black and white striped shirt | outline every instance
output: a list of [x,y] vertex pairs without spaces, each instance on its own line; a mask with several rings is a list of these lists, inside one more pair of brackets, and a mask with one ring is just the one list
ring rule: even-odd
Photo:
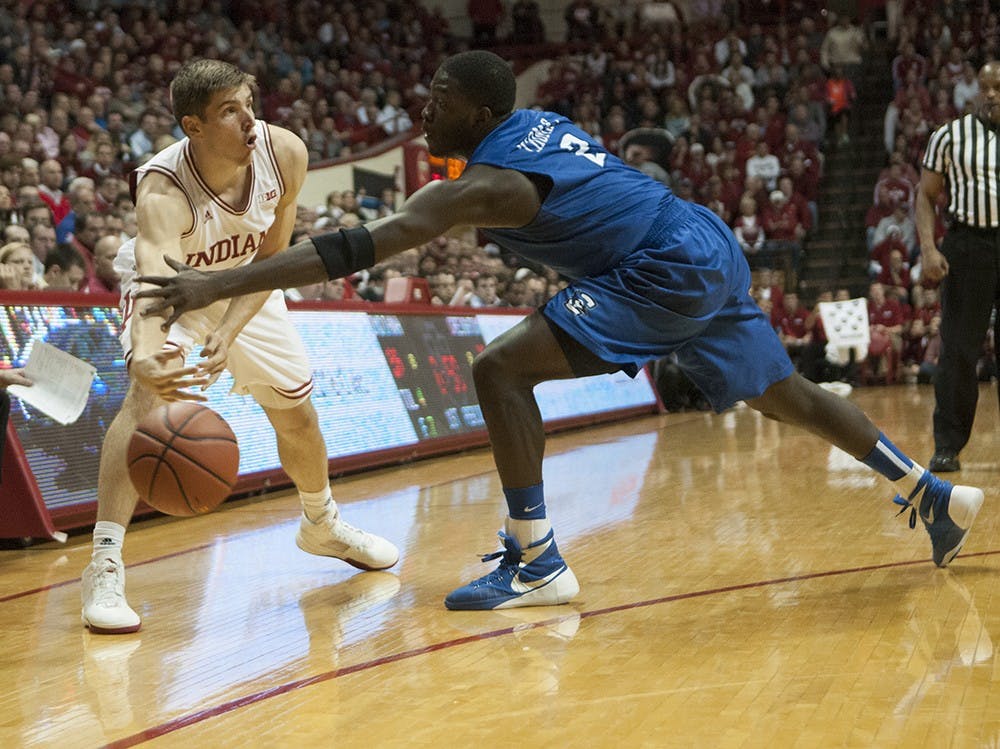
[[945,175],[949,190],[948,212],[959,222],[978,228],[1000,228],[1000,134],[973,114],[968,114],[943,125],[931,134],[922,162],[922,168]]

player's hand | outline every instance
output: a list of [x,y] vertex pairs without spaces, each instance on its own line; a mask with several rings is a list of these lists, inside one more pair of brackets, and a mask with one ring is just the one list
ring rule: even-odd
[[210,377],[195,366],[177,367],[177,361],[180,357],[180,352],[173,350],[162,350],[151,356],[133,360],[129,371],[133,378],[162,399],[169,402],[178,401],[206,401],[207,397],[197,392],[186,391],[185,388],[208,387]]
[[949,272],[949,265],[947,259],[937,248],[932,247],[922,249],[921,256],[922,276],[932,281],[939,281]]
[[147,288],[136,294],[136,298],[157,299],[141,312],[143,317],[156,316],[166,316],[165,322],[161,325],[161,329],[166,330],[184,313],[207,306],[221,298],[217,281],[213,274],[196,270],[187,265],[168,256],[164,256],[165,262],[173,269],[177,271],[177,275],[169,277],[159,276],[139,276],[137,282],[157,285],[161,288]]
[[6,369],[0,370],[0,390],[12,385],[32,386],[33,382],[23,373],[23,369],[18,368],[16,369]]
[[207,375],[208,379],[207,383],[200,388],[205,390],[216,381],[225,368],[228,356],[228,347],[229,343],[226,338],[214,330],[207,335],[201,354],[204,360],[198,364],[198,369],[201,374]]

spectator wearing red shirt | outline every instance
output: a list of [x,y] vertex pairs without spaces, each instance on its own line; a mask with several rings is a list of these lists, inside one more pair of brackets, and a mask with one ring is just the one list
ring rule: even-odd
[[797,293],[789,292],[784,294],[781,307],[776,316],[772,311],[772,320],[776,319],[778,336],[799,372],[808,378],[816,380],[818,359],[822,352],[822,347],[817,345],[812,328],[814,324],[810,310],[802,304]]
[[757,144],[761,139],[761,128],[755,121],[748,124],[743,132],[736,140],[736,159],[742,170],[748,158],[754,155],[756,151]]
[[797,208],[780,189],[770,192],[769,199],[761,211],[762,224],[767,238],[764,250],[771,263],[781,262],[787,273],[798,270],[802,247],[801,243],[807,231],[799,221]]
[[756,201],[750,194],[744,194],[740,201],[739,208],[739,214],[733,222],[733,230],[737,240],[744,254],[748,258],[757,255],[764,246],[765,236]]
[[901,252],[905,261],[909,256],[909,251],[902,237],[902,230],[896,226],[892,226],[887,229],[885,238],[874,246],[869,254],[869,275],[875,278],[879,277],[883,270],[889,267],[891,254],[896,251]]
[[917,81],[921,83],[926,82],[927,74],[927,60],[917,52],[913,40],[906,40],[901,46],[901,52],[893,60],[891,66],[894,89],[898,91],[905,86],[911,70],[915,71]]
[[761,212],[764,228],[769,240],[784,242],[801,242],[807,230],[803,224],[799,208],[781,189],[775,189],[769,195],[769,201],[763,208]]
[[886,167],[882,169],[879,175],[879,181],[891,176],[905,180],[914,186],[918,185],[920,180],[919,172],[911,163],[907,162],[905,154],[902,150],[894,150],[889,157],[889,163]]
[[867,210],[865,218],[866,241],[870,254],[874,253],[876,229],[881,220],[891,215],[895,209],[897,202],[893,197],[888,184],[879,183],[876,187],[876,202]]
[[781,103],[777,96],[769,95],[764,106],[757,109],[757,121],[762,127],[762,137],[767,143],[772,154],[779,150],[784,141],[787,119],[782,110]]
[[62,221],[71,209],[69,197],[63,192],[62,187],[64,172],[61,163],[55,159],[46,159],[40,166],[39,171],[40,183],[38,187],[38,196],[49,208],[52,214],[54,226]]
[[777,329],[779,317],[783,310],[784,289],[781,283],[781,279],[776,277],[775,270],[764,268],[753,273],[752,296],[759,301],[764,300],[770,303],[769,315],[772,327]]
[[893,101],[899,113],[903,112],[909,103],[914,100],[918,101],[921,109],[926,112],[931,109],[932,102],[928,88],[917,78],[917,74],[911,70],[907,74],[904,80],[904,84],[899,89]]
[[812,214],[812,210],[808,202],[803,195],[796,191],[793,179],[788,176],[781,176],[778,182],[778,188],[785,196],[788,201],[795,209],[798,223],[804,228],[803,238],[811,230],[815,223],[816,217]]
[[940,292],[937,287],[928,287],[918,282],[912,287],[911,296],[913,301],[912,314],[912,320],[921,319],[926,326],[933,318],[941,316]]
[[862,380],[869,384],[881,379],[887,384],[895,384],[902,343],[902,338],[906,317],[902,306],[894,295],[888,295],[883,285],[877,282],[870,285],[868,300],[868,310],[871,340],[867,359],[862,368]]
[[793,156],[798,153],[802,154],[808,165],[815,169],[818,177],[820,161],[819,151],[816,144],[802,137],[801,129],[793,121],[785,124],[784,139],[776,154],[783,168],[787,169]]
[[912,263],[918,254],[917,235],[915,223],[912,217],[909,206],[898,202],[890,215],[882,219],[876,226],[872,241],[877,244],[887,237],[889,229],[897,227],[901,233],[900,237],[908,249],[908,258]]
[[815,217],[816,214],[815,205],[818,199],[819,189],[818,169],[814,170],[802,153],[798,152],[791,157],[785,174],[792,179],[795,191],[800,194],[812,205],[810,209]]
[[912,283],[909,269],[904,257],[905,248],[895,248],[890,251],[887,264],[883,267],[876,280],[887,288],[895,288],[899,299],[909,299],[912,287]]
[[103,293],[120,294],[120,281],[113,265],[122,241],[120,237],[115,235],[104,235],[94,244],[93,259],[94,271],[93,275],[84,279],[81,290],[87,293]]
[[715,173],[705,159],[705,147],[700,143],[691,144],[686,160],[679,169],[682,175],[690,180],[696,193],[700,194],[707,181]]
[[744,179],[737,165],[733,163],[725,163],[720,177],[722,182],[720,198],[724,204],[729,217],[735,217],[738,213],[740,201],[744,191],[743,189]]
[[903,339],[903,344],[900,359],[900,379],[905,383],[917,383],[920,366],[925,358],[930,339],[927,333],[927,327],[922,319],[913,319]]
[[299,93],[296,89],[294,81],[290,78],[285,77],[278,80],[276,88],[262,97],[262,102],[264,119],[277,122],[284,121],[291,111],[292,105],[299,97]]
[[945,88],[941,88],[935,91],[933,105],[928,115],[928,119],[932,128],[936,128],[945,123],[958,117],[959,113],[954,106],[952,99],[952,90]]
[[884,205],[890,208],[889,214],[894,206],[901,203],[912,208],[916,189],[917,182],[912,181],[906,173],[905,167],[902,161],[902,154],[894,154],[892,162],[876,184],[875,191],[876,202],[881,197]]

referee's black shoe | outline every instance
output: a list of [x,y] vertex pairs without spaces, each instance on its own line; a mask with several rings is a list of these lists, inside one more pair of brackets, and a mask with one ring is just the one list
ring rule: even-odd
[[935,451],[929,465],[929,470],[934,473],[942,473],[955,472],[960,470],[960,464],[957,453],[950,450],[940,449]]

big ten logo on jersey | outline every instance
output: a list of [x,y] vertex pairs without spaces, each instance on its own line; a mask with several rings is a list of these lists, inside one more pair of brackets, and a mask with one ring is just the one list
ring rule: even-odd
[[565,301],[565,307],[576,316],[580,316],[586,314],[588,310],[592,309],[597,306],[596,302],[587,292],[571,291],[571,296]]
[[272,189],[258,194],[258,202],[263,203],[275,200],[278,198],[278,189]]

